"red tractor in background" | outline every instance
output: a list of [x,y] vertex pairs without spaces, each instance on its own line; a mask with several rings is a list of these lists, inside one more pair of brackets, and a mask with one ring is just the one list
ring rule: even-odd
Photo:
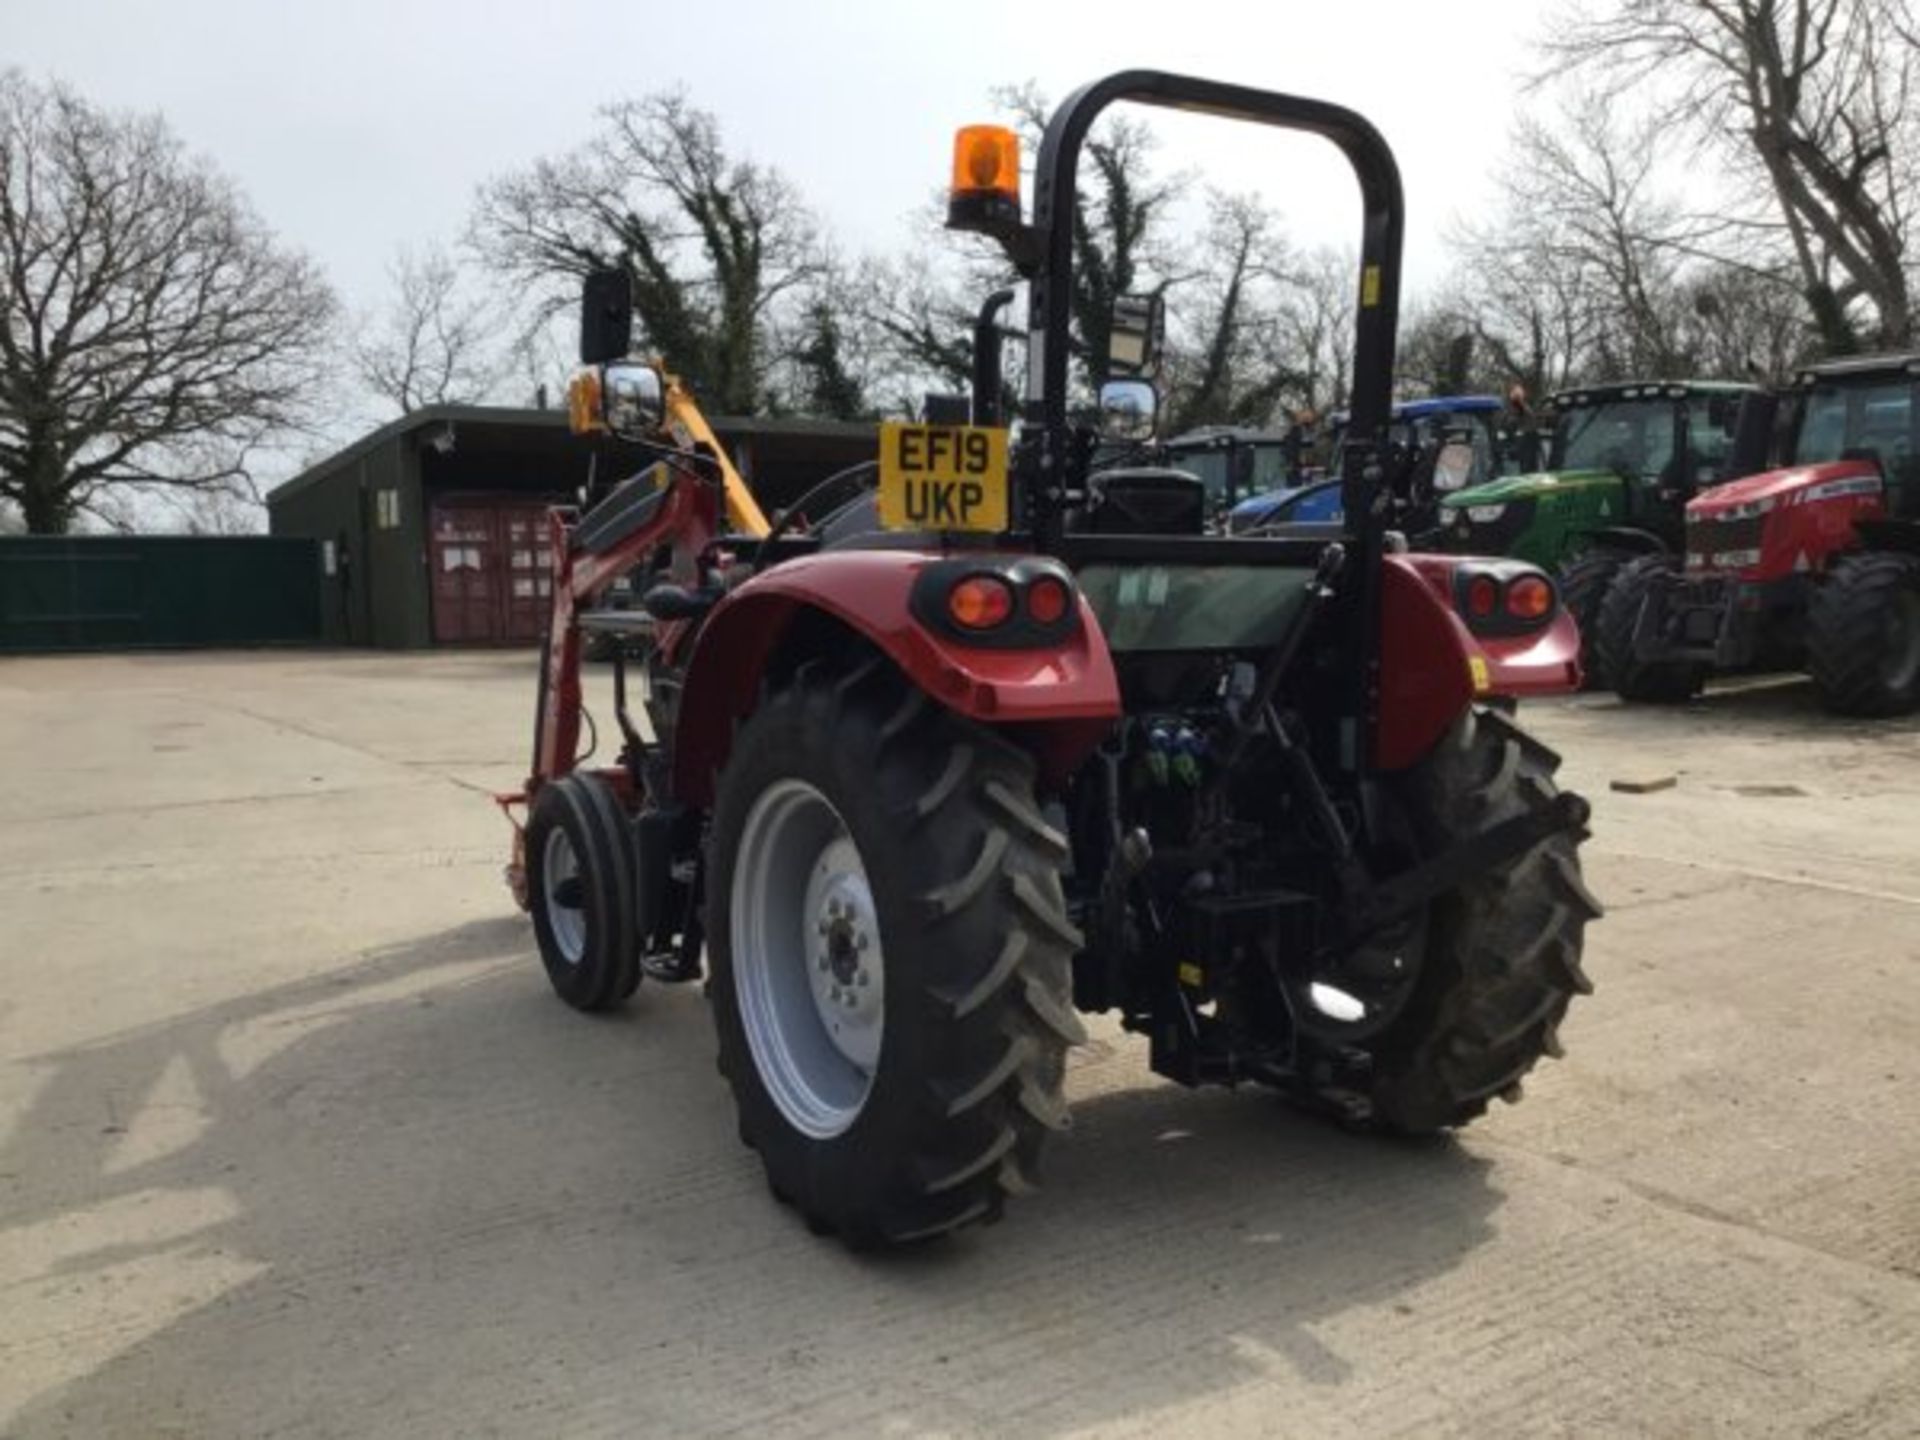
[[1623,699],[1674,702],[1692,697],[1715,670],[1806,668],[1828,709],[1846,715],[1885,716],[1920,709],[1920,354],[1848,358],[1812,366],[1781,396],[1774,469],[1719,486],[1687,504],[1685,557],[1647,556],[1623,566],[1601,605],[1597,639],[1602,667]]
[[[1075,1011],[1112,1012],[1149,1042],[1152,1068],[1185,1084],[1258,1082],[1357,1125],[1420,1133],[1468,1123],[1547,1054],[1571,998],[1589,987],[1580,963],[1584,925],[1600,912],[1579,878],[1587,805],[1553,786],[1557,758],[1512,719],[1511,697],[1578,687],[1578,635],[1545,574],[1519,561],[1407,555],[1396,531],[1416,458],[1387,443],[1403,216],[1394,157],[1364,118],[1333,105],[1155,72],[1124,72],[1081,89],[1050,120],[1038,158],[1032,221],[1023,216],[1017,139],[994,126],[959,133],[950,223],[997,239],[1030,286],[1025,399],[1016,429],[1000,423],[997,358],[979,355],[969,425],[887,425],[860,494],[810,497],[768,525],[672,377],[628,355],[632,319],[622,272],[589,280],[573,420],[655,447],[660,461],[580,515],[556,511],[556,604],[542,665],[532,776],[505,804],[518,825],[509,873],[558,996],[584,1011],[619,1005],[642,980],[707,980],[723,1071],[774,1195],[855,1247],[908,1242],[992,1218],[1035,1181],[1043,1140],[1066,1123],[1065,1054],[1085,1034]],[[1127,306],[1112,358],[1131,370],[1082,414],[1068,384],[1075,174],[1088,127],[1121,100],[1320,134],[1343,150],[1360,180],[1364,219],[1344,523],[1245,539],[1206,534],[1205,487],[1193,476],[1133,462],[1151,440],[1156,402],[1151,307]],[[619,762],[582,770],[581,632],[624,632],[612,676]],[[640,613],[592,608],[615,577],[636,570]],[[629,710],[628,665],[642,667],[644,715]],[[994,297],[975,337],[995,344]]]

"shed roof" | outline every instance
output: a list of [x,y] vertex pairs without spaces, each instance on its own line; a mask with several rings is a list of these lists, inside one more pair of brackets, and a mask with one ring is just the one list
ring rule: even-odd
[[[265,498],[269,506],[300,493],[384,445],[437,426],[467,427],[532,436],[555,432],[571,436],[566,410],[446,404],[423,407],[390,421],[275,487]],[[854,440],[872,436],[874,427],[870,422],[850,422],[799,417],[718,417],[709,417],[709,423],[722,442],[761,437],[813,437]]]

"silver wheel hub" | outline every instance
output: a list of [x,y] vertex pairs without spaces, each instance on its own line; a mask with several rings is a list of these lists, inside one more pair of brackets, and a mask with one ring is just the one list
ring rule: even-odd
[[788,779],[771,784],[756,800],[743,827],[729,900],[732,959],[740,1018],[760,1079],[788,1121],[811,1138],[829,1139],[850,1127],[865,1104],[880,1057],[884,1028],[884,970],[877,913],[863,860],[837,811],[818,790],[803,781]]
[[543,851],[542,886],[547,921],[556,948],[567,965],[578,965],[584,956],[586,941],[586,924],[583,906],[583,879],[576,850],[564,829],[557,825],[548,832]]

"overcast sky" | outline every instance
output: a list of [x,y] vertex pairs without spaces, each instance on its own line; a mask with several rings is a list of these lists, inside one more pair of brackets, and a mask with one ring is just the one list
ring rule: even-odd
[[[0,0],[0,62],[69,81],[99,103],[163,112],[184,140],[238,180],[274,229],[318,258],[351,306],[377,304],[395,245],[457,238],[483,179],[581,141],[604,101],[678,84],[719,116],[731,145],[788,173],[847,251],[895,249],[908,239],[913,214],[944,181],[954,126],[991,117],[986,94],[993,85],[1033,78],[1055,99],[1081,81],[1127,66],[1149,66],[1341,101],[1370,114],[1399,153],[1410,205],[1409,267],[1416,285],[1441,274],[1448,221],[1485,203],[1541,7],[1526,0],[1439,4],[1411,0],[1283,0],[1265,5],[1166,0],[1156,4],[981,0],[944,4],[745,0],[700,4],[359,0],[287,5],[256,0]],[[1168,168],[1192,167],[1228,189],[1259,189],[1282,207],[1294,238],[1313,244],[1357,236],[1354,190],[1321,142],[1281,140],[1212,120],[1164,124]]]

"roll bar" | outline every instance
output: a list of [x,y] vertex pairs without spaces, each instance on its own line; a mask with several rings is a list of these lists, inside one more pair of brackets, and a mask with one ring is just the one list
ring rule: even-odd
[[1112,104],[1125,101],[1206,114],[1320,135],[1343,150],[1362,189],[1363,222],[1350,431],[1376,443],[1384,440],[1390,411],[1404,230],[1404,204],[1398,168],[1390,147],[1371,123],[1357,113],[1329,103],[1158,71],[1123,71],[1081,87],[1059,106],[1047,125],[1038,158],[1031,238],[1035,261],[1030,299],[1027,418],[1052,430],[1067,423],[1073,217],[1077,168],[1081,150],[1095,119]]

